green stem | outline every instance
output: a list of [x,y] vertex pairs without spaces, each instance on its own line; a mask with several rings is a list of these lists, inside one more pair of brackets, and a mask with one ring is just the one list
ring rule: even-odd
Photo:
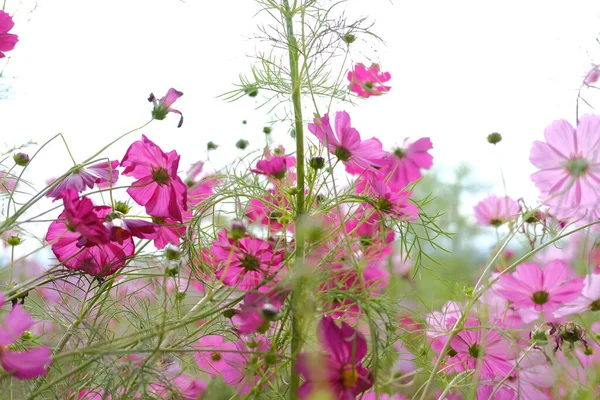
[[[290,65],[291,91],[291,97],[293,105],[296,137],[296,156],[297,162],[296,167],[297,179],[296,210],[295,221],[299,220],[304,212],[305,204],[305,163],[303,122],[301,104],[301,80],[299,74],[299,55],[297,42],[293,30],[293,18],[296,11],[291,9],[288,0],[283,0],[285,21],[285,27],[287,32],[288,50]],[[292,309],[291,316],[292,323],[291,356],[293,360],[290,375],[290,399],[297,399],[300,380],[296,370],[296,357],[300,353],[302,345],[301,327],[299,315],[300,293],[301,287],[296,280],[291,295],[291,305]],[[295,229],[295,262],[294,271],[298,271],[304,262],[305,251],[304,244],[304,233],[302,229]]]

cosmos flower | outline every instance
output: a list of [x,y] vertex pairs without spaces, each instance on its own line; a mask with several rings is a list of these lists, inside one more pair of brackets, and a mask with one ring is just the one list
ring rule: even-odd
[[388,82],[391,78],[390,72],[381,72],[378,64],[373,63],[368,69],[366,66],[360,63],[355,65],[354,70],[348,72],[347,78],[350,82],[349,89],[360,97],[367,98],[371,96],[378,96],[388,92],[392,87],[382,85],[383,83]]
[[474,213],[477,221],[480,225],[497,227],[515,218],[519,215],[520,209],[518,203],[509,197],[499,197],[491,195],[478,203],[474,208]]
[[400,191],[410,184],[422,177],[421,170],[425,169],[430,169],[433,163],[433,157],[427,152],[433,148],[432,141],[428,138],[422,138],[412,143],[406,139],[402,147],[396,148],[392,153],[388,153],[387,164],[383,172],[387,178],[389,186],[396,191]]
[[4,51],[5,52],[13,50],[16,45],[18,41],[18,36],[14,34],[8,33],[14,26],[14,23],[11,17],[4,11],[0,10],[0,59],[5,57]]
[[153,93],[150,94],[148,101],[153,103],[152,117],[157,120],[164,120],[169,112],[175,113],[180,115],[180,120],[177,127],[180,128],[183,123],[183,116],[181,112],[171,107],[174,102],[183,95],[183,93],[174,89],[175,88],[170,88],[167,93],[164,97],[157,101]]

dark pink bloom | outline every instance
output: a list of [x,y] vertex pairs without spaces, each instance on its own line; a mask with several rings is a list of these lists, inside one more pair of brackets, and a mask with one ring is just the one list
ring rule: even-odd
[[[264,201],[259,199],[251,199],[246,210],[246,217],[252,222],[259,223],[268,227],[270,231],[277,231],[281,230],[283,226],[282,221],[284,214],[291,210],[286,196],[276,195],[274,189],[268,189],[268,194],[265,193],[264,197]],[[286,212],[280,210],[283,208]]]
[[[261,337],[257,337],[251,342],[238,339],[235,345],[237,352],[232,352],[224,353],[224,357],[226,364],[221,373],[222,378],[224,382],[231,386],[235,386],[235,390],[237,394],[245,394],[249,393],[251,389],[255,388],[258,383],[265,375],[269,374],[265,360],[265,356],[269,351],[269,345],[266,339]],[[265,381],[264,388],[268,385]]]
[[79,194],[88,188],[92,189],[96,185],[101,188],[104,188],[113,185],[117,182],[119,175],[117,168],[120,163],[116,160],[109,162],[101,162],[78,170],[62,180],[55,186],[49,190],[46,196],[56,199],[61,198],[63,191],[70,188],[76,190]]
[[283,179],[290,168],[294,166],[296,161],[295,157],[284,155],[282,147],[280,149],[283,154],[272,153],[268,148],[265,152],[264,158],[257,162],[256,169],[251,169],[251,172],[268,176],[275,179]]
[[427,152],[433,148],[430,138],[421,138],[414,142],[410,142],[406,139],[402,148],[396,148],[392,153],[388,153],[388,162],[384,170],[384,174],[389,180],[388,184],[394,190],[399,191],[422,177],[421,169],[430,169],[433,163],[433,157]]
[[362,245],[371,245],[380,243],[389,244],[393,242],[395,234],[393,230],[386,226],[381,218],[381,215],[375,211],[372,207],[361,206],[348,221],[345,225],[345,228],[348,234],[359,237]]
[[[38,377],[47,375],[46,366],[52,363],[50,348],[44,346],[38,347],[24,351],[14,351],[6,347],[17,342],[21,337],[23,333],[32,327],[34,323],[28,312],[23,309],[21,305],[17,304],[12,309],[8,315],[0,322],[0,363],[7,373],[18,379],[33,379]],[[0,293],[0,308],[4,305],[5,301],[4,296]]]
[[393,218],[414,222],[418,219],[419,211],[418,207],[409,200],[413,193],[404,191],[400,192],[393,190],[379,176],[367,170],[358,180],[356,189],[358,193],[365,194],[374,198],[376,205],[376,209],[382,213]]
[[105,391],[101,389],[84,389],[79,392],[77,398],[77,400],[112,400],[112,396],[109,394],[105,393]]
[[270,323],[277,317],[285,299],[287,293],[283,293],[272,290],[267,293],[249,293],[245,295],[241,307],[232,318],[233,324],[237,325],[236,332],[241,334],[264,333],[269,329]]
[[260,239],[249,236],[236,240],[228,237],[225,229],[218,236],[217,240],[213,243],[212,252],[219,265],[216,274],[218,279],[228,286],[233,286],[245,291],[251,290],[262,284],[261,291],[267,291],[266,283],[270,280],[277,280],[283,257],[283,250],[275,251],[270,243]]
[[222,336],[213,335],[200,338],[195,346],[198,350],[194,357],[199,368],[206,373],[213,375],[218,375],[226,368],[225,355],[224,351],[234,351],[236,348],[234,344],[225,340]]
[[596,115],[584,115],[575,130],[566,120],[554,121],[544,132],[546,142],[535,141],[531,150],[530,160],[532,164],[541,170],[532,174],[531,178],[540,191],[542,200],[554,209],[553,213],[559,218],[571,217],[585,213],[589,214],[598,209],[598,205],[600,198],[600,117]]
[[507,196],[501,197],[490,195],[478,203],[474,208],[474,213],[477,220],[478,224],[486,226],[493,226],[497,227],[507,222],[516,218],[520,212],[520,208],[517,202]]
[[170,88],[165,96],[158,101],[152,92],[147,100],[152,102],[154,107],[152,111],[152,117],[157,120],[161,120],[165,119],[168,113],[172,112],[180,115],[180,120],[177,127],[181,127],[183,123],[183,116],[181,112],[171,107],[174,102],[183,95],[183,93],[174,89],[175,88]]
[[513,303],[515,308],[533,308],[537,311],[554,311],[560,306],[576,299],[585,285],[582,279],[566,281],[568,269],[564,262],[557,260],[553,260],[543,270],[539,265],[532,263],[524,263],[519,265],[513,274],[501,276],[496,291],[500,295]]
[[104,224],[104,219],[99,217],[91,200],[86,197],[80,198],[76,190],[69,187],[62,192],[62,197],[64,205],[64,213],[66,226],[69,231],[81,234],[80,245],[88,245],[107,244],[109,241],[109,231]]
[[[480,326],[479,319],[470,316],[465,323],[464,329],[454,337],[451,343],[451,347],[456,354],[447,360],[447,365],[453,365],[454,369],[458,371],[463,371],[475,369],[479,358],[481,365],[481,376],[491,378],[497,375],[503,377],[507,375],[512,369],[512,365],[507,361],[514,358],[510,350],[510,343],[506,340],[497,332]],[[456,320],[452,317],[448,322],[448,327],[453,326]]]
[[[81,270],[92,276],[104,277],[112,274],[124,265],[127,259],[134,254],[134,245],[131,237],[124,239],[122,243],[111,241],[105,244],[96,244],[85,239],[80,233],[69,230],[64,222],[66,218],[64,211],[57,219],[50,224],[45,240],[50,243],[53,252],[59,261],[67,268],[73,270]],[[104,219],[112,210],[107,206],[94,206],[93,211],[99,219]]]
[[113,218],[105,224],[110,231],[110,240],[122,244],[124,240],[130,237],[135,237],[148,240],[156,239],[160,227],[155,223],[140,219],[124,218]]
[[[154,244],[157,249],[163,249],[169,244],[176,245],[180,244],[182,238],[186,231],[186,226],[178,222],[168,218],[160,218],[152,217],[153,222],[157,224],[158,229],[154,239]],[[183,214],[189,214],[187,212]]]
[[180,156],[174,151],[165,154],[159,147],[143,135],[141,141],[134,142],[126,152],[121,164],[125,169],[122,174],[138,179],[126,190],[136,202],[145,207],[146,211],[151,217],[170,218],[176,221],[183,221],[182,211],[187,210],[187,187],[177,174]]
[[321,118],[314,118],[314,124],[308,124],[308,128],[319,140],[327,149],[346,165],[348,172],[353,173],[361,173],[365,170],[375,171],[380,168],[385,166],[387,162],[386,157],[386,153],[383,151],[381,142],[375,138],[362,141],[359,132],[351,126],[350,116],[344,111],[336,112],[335,121],[335,135],[329,122],[329,117],[327,113]]
[[18,41],[18,35],[7,33],[14,27],[14,23],[11,17],[4,11],[0,10],[0,58],[4,58],[5,56],[4,52],[13,50],[15,46]]
[[355,65],[354,70],[348,72],[347,78],[350,82],[349,89],[361,97],[368,98],[371,96],[377,96],[387,92],[392,88],[389,86],[384,86],[383,83],[388,82],[391,78],[390,72],[381,72],[378,64],[373,63],[368,69],[361,63]]
[[369,389],[373,383],[371,373],[361,363],[367,352],[367,344],[363,335],[343,321],[340,328],[331,317],[323,317],[319,323],[318,328],[318,338],[322,348],[326,352],[323,371],[315,371],[306,354],[302,354],[298,357],[297,366],[297,371],[306,380],[300,388],[298,394],[301,399],[309,399],[314,389],[328,387],[336,400],[350,400]]

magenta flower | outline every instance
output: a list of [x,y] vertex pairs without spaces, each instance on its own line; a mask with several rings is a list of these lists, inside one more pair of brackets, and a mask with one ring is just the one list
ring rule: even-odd
[[554,317],[559,318],[573,314],[581,314],[587,311],[600,311],[600,275],[596,274],[586,275],[584,282],[584,287],[579,296],[575,300],[568,302],[561,308],[554,312]]
[[194,357],[200,370],[212,375],[219,375],[226,368],[226,364],[223,351],[234,351],[236,348],[234,344],[225,340],[222,336],[211,335],[209,336],[205,336],[199,339],[195,347],[198,350]]
[[309,399],[315,389],[319,389],[327,386],[337,400],[350,400],[369,389],[373,383],[370,371],[362,366],[362,361],[367,353],[367,344],[363,335],[343,321],[339,328],[331,317],[323,317],[319,323],[318,328],[318,338],[323,350],[327,352],[324,362],[325,371],[315,371],[306,354],[301,354],[298,358],[296,366],[297,370],[306,380],[300,388],[298,394],[301,399]]
[[554,121],[544,132],[546,142],[535,141],[531,150],[530,160],[532,164],[541,170],[531,175],[531,178],[541,192],[541,196],[548,206],[552,206],[558,218],[572,217],[577,214],[596,210],[600,195],[600,117],[596,115],[584,115],[575,130],[566,120]]
[[76,190],[79,194],[88,188],[92,189],[96,185],[101,188],[104,188],[113,185],[117,182],[119,175],[117,168],[120,163],[116,160],[109,162],[101,162],[90,166],[86,168],[80,169],[65,178],[47,192],[46,196],[52,198],[57,199],[61,197],[63,191],[70,188]]
[[497,227],[507,222],[516,218],[520,212],[520,208],[517,202],[507,196],[501,197],[490,195],[478,203],[474,208],[474,213],[477,221],[480,225]]
[[582,279],[577,279],[566,282],[567,274],[567,266],[561,260],[553,260],[543,270],[539,265],[532,263],[524,263],[519,265],[513,274],[500,276],[497,293],[513,303],[515,308],[533,308],[537,311],[554,311],[561,305],[571,302],[577,298],[584,286]]
[[375,208],[382,213],[393,218],[414,222],[418,219],[419,211],[418,207],[409,200],[413,193],[404,191],[400,192],[393,190],[377,175],[368,171],[358,179],[356,189],[358,193],[362,193],[375,198]]
[[[222,378],[224,382],[231,386],[235,386],[235,390],[237,394],[248,394],[252,388],[261,389],[256,387],[259,381],[266,375],[268,366],[265,361],[265,356],[269,351],[269,344],[265,338],[257,337],[251,342],[238,339],[235,345],[237,352],[232,352],[224,353],[224,357],[226,364],[221,373]],[[263,388],[269,384],[265,382]]]
[[386,155],[382,148],[382,144],[378,139],[374,138],[362,141],[359,132],[351,126],[350,116],[344,111],[336,112],[335,121],[335,135],[329,122],[329,117],[327,113],[321,118],[314,118],[314,124],[308,124],[308,128],[319,140],[333,154],[346,165],[348,173],[361,173],[365,170],[375,171],[380,168],[386,165]]
[[109,236],[110,232],[104,224],[103,218],[99,218],[91,200],[86,197],[80,198],[76,190],[69,188],[62,192],[62,197],[64,205],[65,226],[72,232],[76,232],[82,235],[79,241],[79,246],[87,245],[106,244],[110,241]]
[[[21,305],[18,304],[13,306],[10,312],[0,323],[0,363],[7,373],[18,379],[33,379],[38,377],[48,375],[45,367],[51,363],[51,352],[49,348],[44,346],[38,347],[24,351],[14,351],[6,347],[17,342],[25,331],[32,327],[34,323],[28,312],[23,309]],[[4,295],[0,294],[0,307],[4,306],[5,300]]]
[[373,63],[368,69],[361,63],[355,65],[354,70],[348,72],[347,78],[350,82],[349,89],[361,97],[368,98],[371,96],[378,96],[389,91],[392,87],[381,85],[386,82],[387,82],[392,78],[389,72],[381,73],[379,66],[380,65]]
[[[88,240],[79,233],[69,230],[65,224],[66,216],[64,211],[57,219],[50,224],[46,237],[46,241],[51,244],[52,251],[60,262],[67,268],[73,270],[81,270],[92,276],[103,277],[113,274],[124,265],[127,259],[133,255],[134,245],[131,237],[124,239],[122,243],[112,241],[102,244],[98,244]],[[94,206],[92,211],[98,219],[102,220],[113,210],[107,206]]]
[[108,222],[106,222],[106,226],[110,231],[110,240],[121,244],[128,238],[133,236],[142,239],[151,240],[156,238],[160,227],[154,223],[140,219],[124,218],[118,218],[114,217]]
[[171,219],[167,218],[161,218],[153,217],[152,219],[155,224],[157,224],[158,228],[156,235],[154,238],[154,244],[157,249],[163,249],[169,244],[176,245],[180,244],[182,238],[186,230],[186,226]]
[[281,154],[271,153],[271,151],[266,149],[264,159],[257,162],[256,169],[251,169],[251,172],[264,175],[279,180],[284,178],[288,170],[294,166],[296,161],[295,157],[283,155],[283,149],[280,146]]
[[399,191],[422,177],[421,169],[430,169],[433,163],[433,157],[427,152],[433,148],[432,141],[428,138],[422,138],[414,142],[410,142],[406,139],[402,148],[396,148],[392,153],[388,153],[388,162],[385,168],[384,173],[390,181],[388,183],[394,190]]
[[287,293],[283,293],[272,290],[267,293],[249,293],[245,295],[241,307],[232,318],[232,323],[238,326],[235,330],[238,334],[265,333],[269,328],[270,324],[278,315],[285,299]]
[[4,58],[5,56],[4,52],[13,50],[15,46],[18,41],[18,35],[7,33],[14,27],[14,23],[11,17],[4,11],[0,10],[0,58]]
[[[479,359],[481,363],[481,373],[482,377],[492,378],[497,375],[504,377],[511,371],[512,365],[507,361],[514,358],[510,351],[510,342],[504,339],[498,332],[481,327],[478,319],[474,317],[469,317],[465,323],[464,329],[453,338],[451,342],[451,347],[455,355],[448,360],[447,364],[453,366],[455,370],[460,371],[472,370],[476,368]],[[449,327],[453,326],[457,320],[450,318],[448,322]]]
[[196,400],[200,399],[206,390],[207,385],[203,380],[197,379],[184,375],[179,375],[174,378],[164,379],[153,384],[149,388],[151,393],[158,399],[171,399],[192,400]]
[[277,279],[283,257],[283,250],[275,251],[269,243],[263,240],[249,236],[236,240],[228,237],[225,229],[218,236],[217,240],[213,243],[212,252],[216,260],[219,260],[219,268],[216,273],[218,279],[228,286],[232,286],[245,291],[252,290],[262,284],[261,291],[266,291],[265,281],[272,281]]
[[170,88],[165,96],[158,101],[152,92],[147,100],[153,103],[152,118],[158,120],[164,120],[169,112],[172,112],[180,115],[180,120],[177,127],[180,128],[183,123],[183,117],[182,113],[178,110],[172,108],[171,105],[179,98],[184,94],[178,91],[173,88]]
[[161,149],[144,135],[142,135],[142,140],[134,142],[128,149],[121,164],[125,169],[122,174],[138,179],[126,190],[136,202],[145,207],[146,211],[150,216],[162,218],[170,218],[179,222],[183,221],[182,211],[187,210],[187,187],[177,174],[180,156],[174,151],[165,154]]

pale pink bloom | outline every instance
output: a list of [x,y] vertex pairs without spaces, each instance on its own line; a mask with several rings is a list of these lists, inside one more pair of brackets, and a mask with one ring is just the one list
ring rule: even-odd
[[425,330],[426,337],[431,343],[435,351],[439,352],[443,347],[446,340],[452,329],[452,326],[448,327],[449,321],[459,319],[462,313],[462,306],[458,303],[450,301],[443,306],[441,311],[435,311],[427,315],[425,322],[427,327],[426,332]]
[[[517,392],[511,388],[506,386],[502,386],[494,393],[496,384],[495,382],[491,384],[479,384],[476,395],[476,400],[519,400],[520,398]],[[493,392],[494,394],[492,398]]]
[[83,389],[78,393],[77,400],[112,400],[112,395],[105,393],[105,391],[101,389],[95,388],[97,389]]
[[170,399],[193,400],[198,400],[204,393],[206,391],[207,385],[203,380],[197,379],[184,375],[179,375],[171,379],[165,379],[155,383],[150,386],[150,392],[158,399]]
[[506,381],[506,384],[519,394],[519,399],[526,400],[534,400],[551,399],[542,390],[554,387],[556,378],[554,367],[543,352],[538,350],[532,350],[522,358],[520,356],[510,362],[515,365],[518,359],[522,360],[520,361],[516,370],[516,379],[510,379]]
[[0,171],[0,193],[10,193],[14,191],[16,187],[17,183],[17,181],[16,176],[11,173],[3,172],[5,171]]
[[[407,400],[409,399],[405,396],[401,394],[397,393],[390,396],[390,395],[384,393],[380,393],[379,400]],[[370,393],[365,393],[361,398],[360,396],[360,400],[377,400],[376,392],[368,392]]]
[[46,196],[56,199],[61,198],[63,191],[70,188],[76,190],[79,194],[88,188],[93,189],[95,184],[100,188],[105,188],[115,184],[119,176],[119,172],[117,169],[119,162],[115,160],[109,163],[105,161],[79,169],[59,182],[47,192]]
[[[13,351],[8,346],[14,344],[21,338],[22,334],[33,326],[34,322],[27,311],[26,312],[21,305],[15,304],[9,314],[0,321],[0,363],[6,372],[10,375],[18,379],[33,379],[38,377],[47,375],[46,366],[51,364],[51,352],[48,347],[42,346],[22,351]],[[4,295],[0,294],[0,307],[4,306],[5,300]]]
[[14,34],[8,33],[14,26],[14,23],[11,17],[4,11],[0,10],[0,58],[4,58],[5,56],[4,52],[13,50],[15,46],[18,41],[18,36]]
[[214,192],[214,187],[222,182],[213,174],[206,173],[204,170],[204,164],[202,161],[198,161],[189,168],[185,181],[188,188],[188,192],[187,196],[188,200],[188,207],[193,208],[199,205],[203,201],[210,197]]
[[218,262],[217,278],[225,284],[245,291],[252,290],[262,285],[258,290],[263,291],[268,290],[269,281],[277,280],[280,272],[283,255],[283,250],[274,250],[271,244],[261,239],[249,236],[236,240],[228,237],[225,229],[218,235],[218,239],[213,243],[212,252]]
[[371,96],[377,96],[387,92],[392,88],[389,86],[384,86],[383,83],[388,82],[391,78],[390,72],[381,72],[378,64],[372,63],[368,69],[364,64],[360,63],[355,65],[354,70],[348,72],[347,78],[350,82],[349,89],[354,92],[359,96],[364,98],[368,98]]
[[585,213],[592,217],[591,213],[597,209],[600,198],[600,117],[596,115],[584,115],[575,130],[566,120],[554,121],[544,132],[546,142],[535,141],[532,148],[530,158],[531,163],[541,170],[534,173],[531,177],[541,193],[542,200],[551,207],[558,218],[580,216]]
[[165,119],[168,113],[172,112],[180,115],[180,120],[177,127],[180,128],[183,123],[183,116],[181,112],[171,107],[174,102],[183,95],[183,93],[174,89],[175,88],[170,88],[165,96],[158,101],[152,92],[147,100],[153,103],[152,117],[157,120],[161,120]]
[[566,282],[568,268],[565,263],[559,260],[553,260],[543,270],[539,265],[532,263],[524,263],[519,265],[513,274],[500,276],[497,293],[512,302],[517,309],[527,309],[532,308],[536,311],[553,311],[563,304],[569,303],[578,297],[584,285],[582,278]]
[[[259,381],[266,375],[273,375],[267,371],[267,365],[264,359],[265,354],[269,352],[269,343],[265,338],[257,337],[253,339],[251,347],[249,341],[238,339],[235,346],[238,352],[223,353],[226,364],[221,373],[222,378],[224,382],[231,386],[235,386],[236,393],[243,395],[249,393],[251,389],[255,388]],[[264,382],[263,388],[267,386],[268,382]]]
[[402,376],[406,375],[416,370],[417,366],[414,360],[418,358],[408,350],[404,342],[399,341],[394,344],[394,347],[398,353],[398,358],[394,364],[394,372]]
[[499,197],[494,195],[490,195],[478,203],[474,208],[474,213],[477,221],[480,225],[497,227],[509,221],[516,219],[520,212],[520,208],[517,202],[507,196],[503,197]]
[[236,346],[221,336],[213,335],[201,337],[194,347],[198,350],[194,357],[200,370],[212,375],[219,375],[226,369],[225,354],[223,351],[235,351]]
[[587,74],[583,82],[587,85],[591,85],[597,82],[600,77],[600,73],[599,66],[593,66],[593,67]]
[[137,179],[127,191],[135,202],[145,207],[147,214],[153,217],[170,218],[176,221],[183,221],[182,211],[187,210],[187,187],[177,174],[180,156],[174,150],[165,154],[159,147],[142,134],[142,140],[134,142],[128,149],[121,163],[124,168],[123,174]]
[[[482,327],[478,319],[474,317],[469,317],[464,325],[465,329],[460,332],[451,340],[451,347],[457,354],[447,360],[447,365],[452,365],[456,371],[463,371],[475,369],[479,358],[481,365],[481,376],[491,378],[497,375],[505,377],[513,368],[507,360],[514,358],[510,351],[510,343],[501,336],[498,332]],[[450,327],[457,321],[453,318],[448,321]]]
[[382,144],[378,139],[374,138],[362,141],[359,132],[351,126],[350,116],[344,111],[336,112],[335,121],[335,134],[330,126],[328,113],[321,118],[314,117],[314,124],[308,124],[309,131],[312,132],[327,149],[346,165],[347,171],[351,173],[361,173],[365,170],[375,171],[380,168],[386,165],[386,154],[382,149]]
[[573,314],[581,314],[587,311],[600,311],[600,274],[592,274],[586,276],[584,282],[584,287],[579,297],[572,301],[567,303],[562,307],[554,312],[554,317],[562,317]]
[[405,140],[402,148],[396,148],[392,153],[388,153],[388,162],[383,172],[389,181],[388,183],[392,189],[399,191],[422,177],[421,169],[430,169],[433,163],[433,157],[427,152],[433,148],[430,138],[421,138],[414,142]]

